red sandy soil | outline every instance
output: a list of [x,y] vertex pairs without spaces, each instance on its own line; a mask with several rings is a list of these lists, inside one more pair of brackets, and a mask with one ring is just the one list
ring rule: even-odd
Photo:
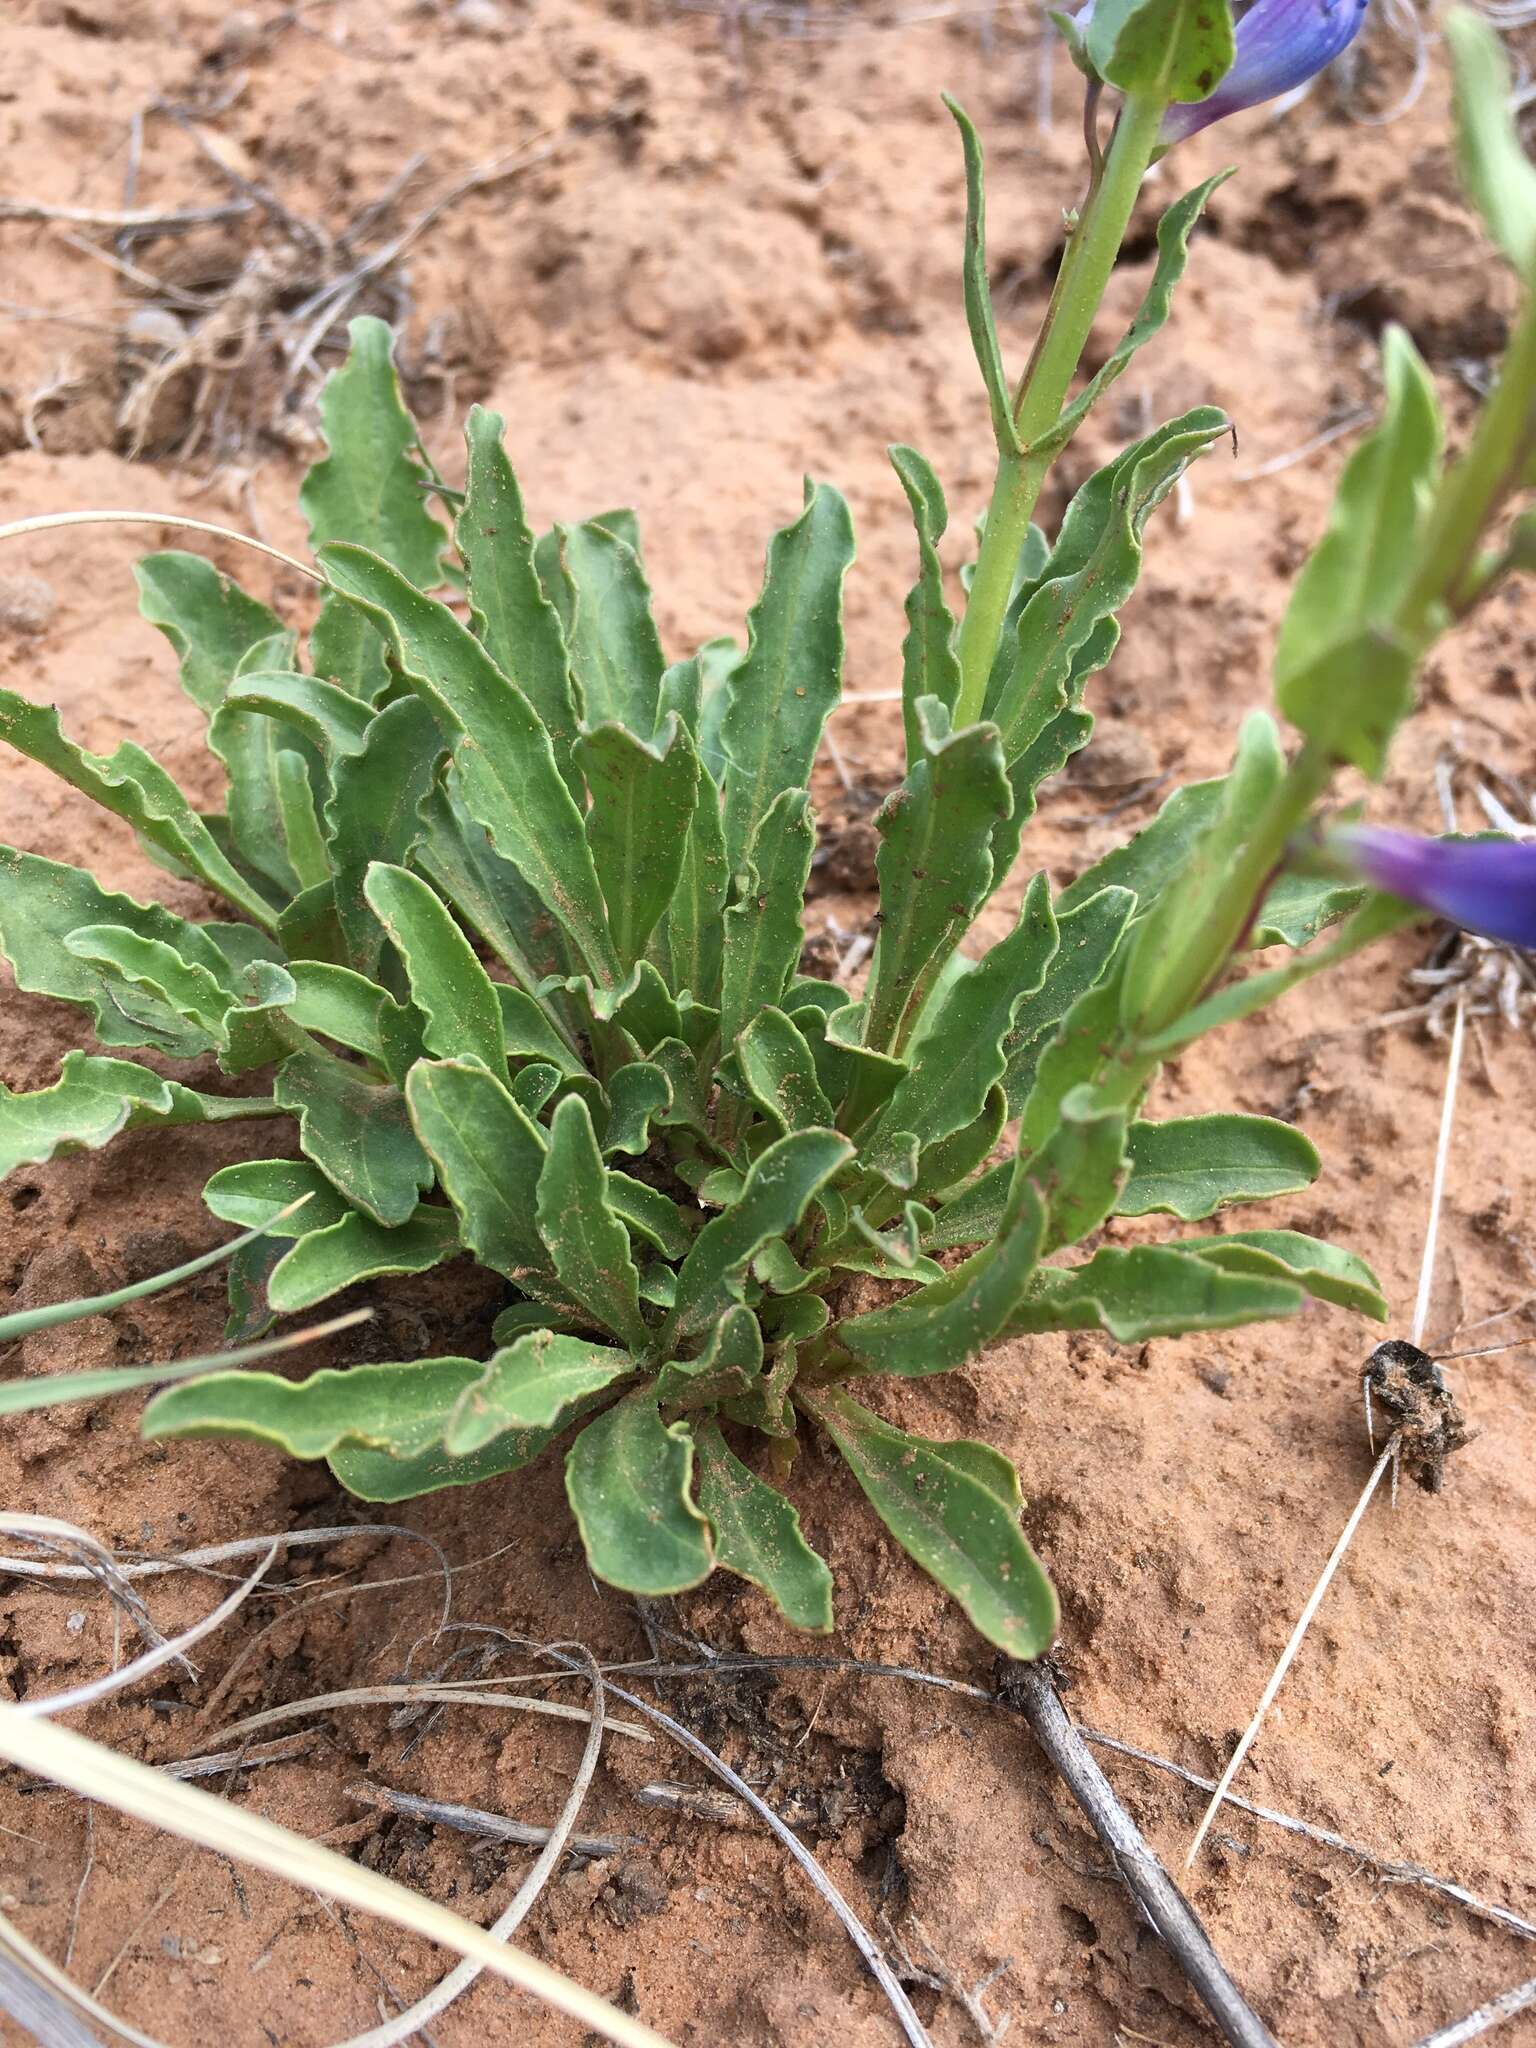
[[[1008,12],[887,27],[846,15],[835,39],[792,39],[785,23],[565,0],[222,8],[205,0],[12,0],[0,45],[0,191],[60,205],[117,206],[133,115],[179,103],[214,148],[304,216],[341,223],[424,148],[397,220],[472,165],[549,133],[557,152],[451,211],[411,252],[404,354],[434,452],[453,473],[456,416],[473,397],[498,405],[536,518],[636,504],[668,647],[740,627],[769,532],[795,511],[805,468],[848,489],[863,547],[849,597],[850,691],[891,689],[915,550],[884,444],[911,440],[940,467],[961,536],[985,497],[988,430],[957,300],[960,158],[938,88],[964,99],[990,142],[993,265],[1009,355],[1023,358],[1081,166],[1071,75],[1058,65],[1053,128],[1037,125],[1035,29]],[[1228,159],[1241,173],[1213,201],[1174,320],[1070,458],[1074,478],[1148,420],[1214,401],[1238,421],[1241,452],[1205,461],[1184,514],[1160,513],[1121,655],[1094,687],[1100,742],[1046,797],[1027,854],[1063,881],[1154,810],[1153,782],[1218,772],[1243,712],[1266,703],[1268,654],[1288,579],[1319,531],[1347,439],[1269,476],[1252,473],[1377,397],[1376,333],[1404,319],[1431,361],[1458,431],[1511,302],[1453,188],[1441,67],[1414,109],[1388,126],[1357,125],[1326,86],[1283,121],[1232,123],[1185,146],[1148,193],[1115,310],[1145,281],[1155,205]],[[1018,1343],[952,1378],[891,1389],[889,1412],[926,1431],[984,1436],[1020,1463],[1030,1530],[1064,1596],[1060,1659],[1075,1717],[1207,1774],[1219,1769],[1367,1472],[1359,1371],[1379,1332],[1318,1306],[1289,1325],[1122,1349],[1092,1335]],[[960,1699],[890,1681],[814,1675],[671,1688],[668,1703],[763,1786],[869,1921],[932,1977],[976,1984],[1015,2044],[1201,2043],[1210,2029],[1019,1722]],[[1374,1508],[1243,1775],[1246,1793],[1532,1915],[1536,1748],[1530,1739],[1536,1417],[1528,1352],[1454,1369],[1477,1433],[1441,1494]],[[372,2024],[444,1967],[423,1945],[153,1834],[7,1771],[1,1800],[0,1909],[124,2017],[174,2044],[322,2044]],[[679,1754],[612,1741],[580,1827],[639,1838],[628,1855],[558,1877],[522,1932],[532,1949],[681,2043],[887,2044],[892,2018],[829,1915],[767,1836],[637,1804],[642,1783],[699,1776]],[[1190,1883],[1214,1939],[1287,2048],[1398,2048],[1532,1972],[1530,1947],[1451,1904],[1229,1811]],[[1446,1049],[1413,1027],[1375,1028],[1429,944],[1421,932],[1174,1064],[1159,1086],[1165,1112],[1229,1106],[1295,1118],[1327,1161],[1311,1194],[1254,1217],[1332,1236],[1375,1261],[1406,1334],[1423,1239]],[[134,463],[115,421],[133,366],[113,337],[133,292],[45,225],[0,223],[0,516],[132,504],[230,522],[302,549],[294,496],[304,453],[264,439],[216,475],[175,461],[191,394],[172,386]],[[452,1710],[416,1749],[375,1709],[332,1715],[305,1757],[248,1773],[230,1795],[488,1921],[526,1859],[354,1803],[359,1777],[538,1820],[559,1809],[581,1732],[530,1717]],[[400,1673],[439,1613],[430,1555],[403,1534],[297,1555],[280,1576],[358,1589],[318,1607],[263,1593],[203,1651],[200,1687],[174,1674],[76,1722],[138,1758],[173,1760],[238,1713]],[[240,1445],[143,1446],[132,1401],[29,1418],[0,1432],[0,1502],[68,1518],[109,1544],[162,1550],[357,1518],[325,1474]],[[217,791],[166,646],[134,614],[130,561],[163,536],[100,528],[11,544],[0,584],[0,666],[90,746],[144,740],[205,800]],[[0,1194],[0,1305],[48,1300],[146,1275],[219,1239],[197,1193],[213,1167],[267,1146],[245,1128],[123,1142],[13,1179]],[[1490,1020],[1468,1046],[1430,1333],[1510,1307],[1531,1292],[1536,1058],[1526,1035]],[[588,1579],[553,1467],[398,1511],[456,1564],[455,1618],[644,1656],[633,1605]],[[1532,785],[1530,598],[1511,590],[1438,658],[1373,815],[1433,829],[1435,755],[1448,743]],[[992,1657],[809,1444],[792,1489],[839,1582],[837,1651],[988,1682]],[[3,837],[204,915],[200,893],[147,867],[122,829],[25,764],[4,764]],[[23,1699],[107,1668],[113,1620],[99,1594],[0,1579],[0,1674]],[[206,1351],[223,1323],[218,1275],[162,1303],[28,1340],[2,1366],[23,1373]],[[350,1357],[484,1347],[495,1294],[458,1272],[384,1290]],[[43,1086],[82,1030],[71,1012],[8,989],[0,1003],[0,1079]],[[801,1649],[751,1590],[720,1580],[678,1603],[670,1624],[720,1646]],[[146,114],[139,203],[205,205],[228,194],[184,127]],[[191,282],[286,244],[261,210],[233,225],[138,245],[136,259]],[[484,1982],[431,2029],[438,2043],[575,2042],[579,2032]],[[838,853],[817,910],[850,933],[869,915],[861,812],[827,776],[823,817]],[[1109,1759],[1125,1801],[1171,1863],[1183,1859],[1199,1796],[1133,1762]],[[875,797],[897,776],[898,722],[888,704],[845,713],[835,730],[853,780]],[[916,1983],[912,1993],[942,2048],[981,2038],[955,1996]],[[205,1612],[216,1588],[184,1577],[147,1588],[166,1632]],[[304,586],[215,544],[222,565],[301,619]],[[1378,33],[1358,87],[1391,98],[1402,54]],[[259,338],[238,390],[261,395]],[[88,324],[24,322],[21,304]]]

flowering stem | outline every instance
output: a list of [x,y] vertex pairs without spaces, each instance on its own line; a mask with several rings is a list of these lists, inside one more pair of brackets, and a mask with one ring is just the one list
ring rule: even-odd
[[1030,448],[1054,427],[1064,405],[1127,228],[1139,189],[1155,149],[1167,102],[1160,97],[1131,94],[1125,101],[1098,179],[1068,243],[1042,331],[1015,403],[1015,419],[1023,449],[1018,453],[1003,451],[958,644],[962,686],[954,715],[957,728],[979,719],[1012,592],[1016,563],[1055,448],[1036,456]]

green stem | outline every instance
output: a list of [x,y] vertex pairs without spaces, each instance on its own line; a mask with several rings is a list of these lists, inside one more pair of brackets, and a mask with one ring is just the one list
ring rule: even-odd
[[954,722],[958,728],[979,719],[1011,596],[1015,568],[1054,450],[1042,457],[1030,454],[1031,446],[1054,426],[1064,405],[1125,234],[1140,186],[1153,154],[1166,105],[1164,98],[1131,94],[1125,101],[1098,182],[1068,243],[1044,327],[1014,407],[1022,452],[1002,454],[958,644],[961,684]]

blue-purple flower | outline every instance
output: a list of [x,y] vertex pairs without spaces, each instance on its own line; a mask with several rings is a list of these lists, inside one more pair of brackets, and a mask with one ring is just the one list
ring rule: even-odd
[[1536,843],[1516,840],[1423,838],[1383,827],[1347,826],[1329,835],[1328,847],[1376,888],[1420,905],[1473,932],[1523,948],[1536,948]]
[[1303,84],[1337,58],[1360,31],[1368,0],[1253,0],[1235,24],[1235,61],[1216,89],[1206,100],[1170,106],[1160,135],[1165,144],[1180,141],[1224,117],[1282,95]]

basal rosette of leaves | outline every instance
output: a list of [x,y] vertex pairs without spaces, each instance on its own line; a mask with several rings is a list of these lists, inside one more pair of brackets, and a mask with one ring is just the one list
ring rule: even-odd
[[[1307,1187],[1320,1163],[1302,1132],[1258,1115],[1145,1115],[1160,1060],[1414,914],[1356,881],[1284,870],[1283,843],[1341,760],[1375,770],[1442,607],[1410,626],[1443,469],[1432,388],[1404,338],[1389,341],[1385,417],[1346,471],[1334,524],[1302,580],[1281,644],[1280,701],[1304,742],[1288,765],[1273,721],[1250,719],[1229,777],[1179,790],[1145,831],[1058,894],[1019,851],[1041,784],[1091,738],[1090,683],[1112,656],[1150,522],[1185,470],[1229,435],[1226,416],[1201,407],[1139,439],[1078,489],[1051,540],[1025,520],[984,664],[951,611],[938,556],[948,513],[935,471],[911,448],[890,451],[916,530],[918,569],[900,653],[907,774],[879,812],[880,933],[861,993],[803,973],[804,897],[817,837],[808,780],[843,678],[842,599],[855,548],[845,501],[821,481],[773,540],[745,632],[669,661],[657,635],[634,517],[616,511],[534,536],[494,413],[470,413],[462,490],[427,467],[379,323],[361,319],[322,403],[327,452],[301,493],[324,593],[306,638],[197,557],[173,551],[140,564],[140,608],[169,638],[228,780],[227,810],[203,816],[140,747],[92,756],[63,734],[55,711],[0,693],[0,736],[118,814],[162,866],[200,881],[226,908],[204,923],[105,890],[81,870],[0,848],[0,947],[20,987],[80,1005],[103,1050],[70,1054],[54,1087],[0,1098],[0,1173],[147,1127],[268,1118],[273,1156],[217,1171],[205,1192],[215,1216],[261,1235],[233,1258],[234,1328],[246,1337],[354,1286],[470,1258],[507,1283],[491,1356],[398,1360],[310,1374],[221,1371],[161,1391],[144,1414],[147,1434],[247,1437],[321,1460],[358,1496],[390,1502],[557,1456],[593,1572],[638,1595],[676,1594],[722,1566],[760,1586],[798,1627],[830,1629],[833,1586],[785,1491],[801,1431],[824,1431],[889,1531],[1003,1651],[1028,1658],[1051,1642],[1056,1600],[1021,1530],[1017,1473],[987,1444],[916,1437],[883,1418],[864,1381],[952,1372],[1006,1339],[1092,1328],[1125,1343],[1294,1315],[1309,1296],[1381,1318],[1386,1303],[1360,1257],[1288,1230],[1172,1231],[1164,1242],[1080,1249],[1113,1217],[1169,1216],[1181,1227]],[[1047,461],[1166,315],[1210,181],[1168,210],[1148,297],[1124,341],[1037,447],[1020,436],[985,289],[980,150],[962,115],[971,196],[965,294],[1004,465]],[[167,1080],[126,1055],[139,1048],[266,1078],[262,1095],[218,1096]],[[979,957],[967,934],[1002,890],[1009,929]],[[1338,689],[1370,642],[1370,687]],[[996,583],[985,537],[970,590]]]

